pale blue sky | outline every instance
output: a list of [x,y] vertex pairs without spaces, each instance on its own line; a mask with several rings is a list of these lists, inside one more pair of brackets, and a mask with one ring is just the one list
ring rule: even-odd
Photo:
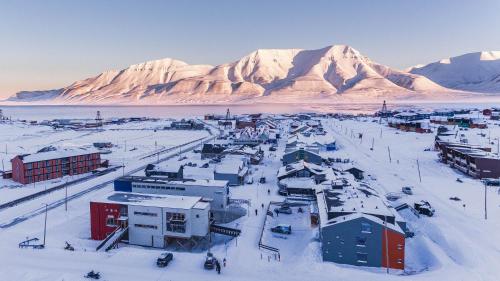
[[198,1],[148,1],[102,0],[68,1],[39,0],[35,1],[13,0],[1,0],[0,5],[0,97],[10,95],[20,90],[51,89],[65,86],[74,81],[94,75],[106,70],[123,68],[131,64],[159,58],[170,57],[182,60],[192,64],[218,64],[235,60],[256,49],[263,48],[319,48],[334,44],[349,44],[375,61],[397,68],[403,68],[469,52],[484,50],[500,50],[500,0],[402,0],[296,1],[288,0],[238,1],[234,0]]

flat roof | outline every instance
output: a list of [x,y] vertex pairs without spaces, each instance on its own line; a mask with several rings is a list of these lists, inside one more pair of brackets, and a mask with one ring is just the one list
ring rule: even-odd
[[224,180],[200,179],[171,180],[160,177],[154,177],[132,176],[126,176],[118,179],[121,180],[127,180],[132,182],[145,183],[168,184],[183,186],[201,186],[220,187],[224,187],[228,185],[228,181]]
[[142,206],[155,207],[170,208],[183,209],[200,208],[204,206],[203,204],[198,204],[202,199],[202,197],[192,196],[161,195],[144,194],[140,193],[120,192],[113,192],[103,196],[90,201],[92,202],[101,203],[110,203],[127,205]]
[[83,148],[79,148],[77,149],[67,149],[35,153],[31,154],[24,155],[20,155],[24,163],[29,163],[47,160],[51,160],[75,156],[84,155],[95,153],[100,153],[100,151],[96,149],[92,148],[87,149]]

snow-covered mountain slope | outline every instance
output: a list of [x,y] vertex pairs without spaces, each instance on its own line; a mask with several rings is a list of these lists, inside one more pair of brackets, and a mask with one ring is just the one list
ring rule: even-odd
[[37,101],[41,100],[54,99],[58,97],[62,93],[64,89],[55,89],[53,90],[29,91],[22,91],[15,93],[17,94],[13,96],[8,99],[8,100],[13,101]]
[[421,66],[417,66],[410,69],[411,73],[424,76],[442,86],[453,89],[489,93],[500,93],[500,51],[491,51],[489,52],[482,52],[470,53]]
[[[300,100],[304,98],[319,97],[326,98],[331,97],[336,99],[351,92],[365,93],[368,98],[373,92],[377,95],[404,95],[426,92],[440,93],[449,91],[422,76],[395,70],[372,61],[351,47],[344,45],[335,45],[315,50],[289,49],[268,49],[255,51],[237,61],[212,67],[207,65],[189,65],[184,62],[168,58],[134,65],[120,71],[108,71],[91,78],[75,82],[61,91],[54,100],[65,102],[98,103],[125,102],[158,103],[187,103],[236,101],[257,99],[261,96],[267,100],[294,99]],[[24,92],[23,97],[29,96],[29,92]]]

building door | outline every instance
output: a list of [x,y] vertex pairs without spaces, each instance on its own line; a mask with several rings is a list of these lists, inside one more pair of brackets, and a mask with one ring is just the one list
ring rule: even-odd
[[127,227],[128,227],[128,220],[126,219],[120,219],[119,222],[119,226],[123,229]]

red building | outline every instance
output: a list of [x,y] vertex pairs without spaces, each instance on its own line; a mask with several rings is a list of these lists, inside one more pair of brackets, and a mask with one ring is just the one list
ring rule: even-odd
[[249,127],[255,129],[256,127],[256,122],[252,120],[236,120],[236,128],[239,129],[243,129]]
[[17,182],[24,184],[43,181],[62,177],[68,175],[75,175],[89,172],[101,167],[100,151],[94,150],[72,149],[74,150],[60,150],[40,152],[32,154],[18,155],[11,160],[12,164],[12,179]]
[[90,202],[91,234],[91,238],[94,240],[103,240],[110,234],[120,225],[119,220],[120,216],[127,217],[127,206],[113,203]]

